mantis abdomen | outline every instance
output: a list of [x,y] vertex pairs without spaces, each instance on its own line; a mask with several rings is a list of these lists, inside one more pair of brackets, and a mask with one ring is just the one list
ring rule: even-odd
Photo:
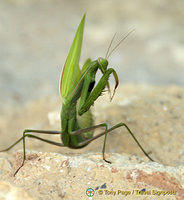
[[61,138],[64,145],[69,147],[72,148],[81,148],[82,146],[79,147],[79,143],[85,141],[83,140],[90,139],[92,136],[93,138],[93,130],[82,133],[76,134],[77,135],[72,135],[71,133],[78,130],[87,128],[93,126],[93,117],[90,109],[81,116],[78,115],[76,107],[78,107],[76,103],[71,104],[73,105],[65,105],[63,104],[61,112],[61,119],[62,133]]

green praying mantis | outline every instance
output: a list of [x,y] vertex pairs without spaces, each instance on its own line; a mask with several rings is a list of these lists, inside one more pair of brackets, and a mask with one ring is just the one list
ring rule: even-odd
[[[112,68],[108,68],[108,63],[107,58],[112,52],[128,35],[123,38],[115,47],[109,54],[109,52],[114,36],[111,41],[105,58],[100,57],[96,60],[92,61],[89,57],[84,64],[81,71],[79,67],[79,63],[81,52],[85,19],[85,13],[79,25],[72,44],[62,72],[60,84],[60,92],[62,99],[61,122],[62,131],[38,130],[27,129],[23,131],[23,136],[13,144],[0,152],[8,151],[9,150],[21,141],[23,141],[23,159],[22,163],[19,168],[14,172],[14,177],[24,164],[26,159],[25,140],[26,137],[30,138],[34,138],[47,143],[55,145],[61,147],[68,147],[74,149],[82,148],[98,138],[105,135],[102,151],[103,156],[103,160],[108,163],[112,163],[105,159],[105,151],[107,135],[110,132],[120,127],[125,127],[143,152],[152,162],[153,160],[145,151],[137,140],[132,132],[126,124],[121,122],[108,129],[108,125],[105,123],[103,123],[96,125],[93,124],[93,119],[92,114],[90,108],[102,93],[106,86],[110,94],[112,100],[119,82],[117,72]],[[42,138],[32,134],[34,133],[49,134],[57,134],[61,136],[62,143],[60,143]],[[116,83],[114,89],[112,97],[108,80],[111,74],[114,76]],[[103,75],[97,84],[95,85],[96,73],[99,69]],[[93,131],[101,127],[106,129],[101,133],[93,137]]]

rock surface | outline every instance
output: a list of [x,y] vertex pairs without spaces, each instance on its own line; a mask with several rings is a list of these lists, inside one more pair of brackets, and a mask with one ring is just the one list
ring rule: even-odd
[[3,200],[26,200],[24,199],[28,200],[32,200],[34,199],[30,197],[25,190],[14,186],[7,182],[0,181],[0,199]]
[[[155,162],[143,162],[139,157],[115,154],[107,154],[107,158],[113,163],[110,165],[104,162],[99,154],[69,155],[65,155],[53,153],[30,153],[28,157],[31,157],[17,174],[16,177],[12,177],[12,172],[6,168],[0,170],[3,172],[3,179],[8,179],[11,183],[24,188],[28,193],[32,194],[33,199],[87,199],[86,190],[91,187],[95,192],[94,199],[123,199],[126,195],[128,199],[147,199],[151,198],[160,199],[184,199],[184,188],[182,187],[184,184],[184,167],[182,166],[174,167],[164,166]],[[22,160],[17,158],[19,166]],[[19,158],[19,154],[15,155]]]
[[[86,191],[89,187],[95,190],[95,194],[92,199],[121,199],[127,194],[127,199],[175,199],[182,200],[184,197],[184,152],[183,148],[184,140],[183,134],[184,122],[183,105],[184,89],[176,86],[163,87],[159,87],[144,85],[122,85],[118,89],[113,101],[109,102],[108,95],[101,96],[95,104],[93,111],[95,119],[95,124],[106,122],[112,126],[122,121],[128,125],[144,148],[156,162],[150,162],[144,155],[124,128],[119,128],[108,135],[107,143],[106,158],[112,162],[112,164],[105,163],[102,159],[101,151],[104,137],[93,142],[83,149],[73,150],[66,148],[60,148],[38,141],[27,139],[26,143],[27,153],[27,160],[24,166],[20,170],[14,178],[12,173],[20,166],[22,158],[22,153],[17,149],[23,149],[20,144],[7,153],[0,153],[0,176],[1,180],[10,183],[12,187],[21,187],[32,199],[87,199]],[[26,128],[56,130],[60,130],[60,122],[58,117],[60,105],[56,97],[38,100],[27,105],[20,110],[16,109],[6,115],[2,116],[0,121],[1,133],[1,149],[6,147],[17,139],[21,137],[21,132]],[[61,141],[57,136],[50,136],[52,140]],[[170,192],[168,195],[163,192]]]

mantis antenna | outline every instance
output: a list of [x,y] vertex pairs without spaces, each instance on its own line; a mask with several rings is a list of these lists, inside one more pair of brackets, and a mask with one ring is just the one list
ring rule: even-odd
[[135,31],[135,29],[134,29],[130,31],[118,42],[117,46],[116,44],[115,46],[110,52],[109,54],[109,50],[111,46],[113,41],[116,34],[114,34],[114,35],[109,46],[107,51],[106,56],[105,58],[109,58],[113,51],[127,38],[131,33]]
[[108,55],[108,54],[111,47],[114,39],[116,35],[116,33],[115,33],[112,38],[107,50],[105,57],[106,60]]

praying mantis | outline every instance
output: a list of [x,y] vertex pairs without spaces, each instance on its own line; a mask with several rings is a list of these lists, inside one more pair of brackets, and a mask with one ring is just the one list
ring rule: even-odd
[[[107,58],[112,52],[127,36],[124,37],[115,47],[109,54],[109,52],[112,42],[114,38],[112,39],[107,52],[105,58],[100,57],[96,60],[92,61],[89,57],[86,61],[81,70],[79,67],[79,63],[81,52],[85,19],[85,13],[79,25],[72,44],[67,57],[63,70],[61,77],[60,86],[60,93],[62,98],[61,121],[61,131],[40,130],[26,129],[23,132],[23,136],[13,144],[0,152],[8,151],[21,141],[23,141],[23,158],[22,163],[19,168],[15,171],[14,176],[16,175],[18,171],[22,168],[24,164],[26,159],[25,138],[34,138],[41,141],[61,147],[68,147],[74,149],[76,149],[84,147],[101,136],[105,135],[104,140],[102,151],[103,160],[108,163],[112,163],[108,160],[106,160],[105,155],[106,141],[108,133],[120,127],[125,127],[143,152],[152,162],[153,160],[145,151],[137,140],[132,132],[129,128],[125,123],[121,122],[108,129],[108,125],[105,123],[103,123],[96,125],[93,124],[93,117],[90,109],[94,102],[99,98],[106,86],[110,94],[112,100],[119,83],[118,76],[116,72],[113,68],[108,68],[108,62]],[[32,133],[51,134],[60,135],[62,143],[57,142],[41,138]],[[110,88],[108,80],[111,74],[113,75],[116,83],[114,89],[112,96],[111,95]],[[93,137],[93,131],[101,127],[106,130],[101,133]],[[102,76],[99,81],[95,85],[96,73],[100,69]]]

